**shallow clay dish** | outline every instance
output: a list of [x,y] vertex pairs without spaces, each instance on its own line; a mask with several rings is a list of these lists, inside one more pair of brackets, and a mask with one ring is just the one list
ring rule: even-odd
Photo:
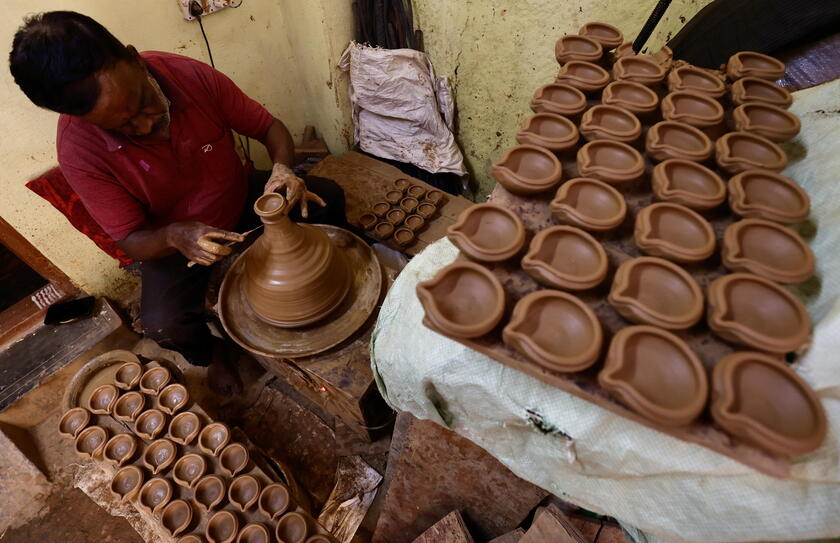
[[180,485],[187,488],[192,488],[205,473],[208,468],[207,462],[201,455],[192,453],[182,456],[175,464],[172,471],[172,477],[175,482]]
[[294,507],[290,493],[287,487],[279,483],[274,483],[265,487],[260,494],[259,502],[259,510],[270,519],[274,520],[290,509]]
[[157,395],[171,380],[171,372],[166,367],[155,367],[146,371],[142,376],[139,384],[141,392],[151,395]]
[[237,543],[271,543],[271,536],[269,531],[263,524],[251,523],[242,528],[237,538]]
[[580,229],[570,226],[554,226],[541,231],[534,237],[530,245],[530,249],[523,259],[521,265],[522,269],[543,285],[551,287],[572,290],[585,290],[595,287],[603,281],[607,274],[608,261],[606,253],[602,245],[590,235]]
[[363,213],[359,218],[359,224],[364,230],[368,230],[372,229],[374,225],[378,222],[378,217],[373,213]]
[[137,450],[137,441],[134,436],[127,433],[122,433],[114,436],[108,440],[103,450],[103,458],[107,461],[116,466],[121,467],[131,459]]
[[522,248],[525,242],[525,231],[523,223],[517,215],[508,209],[492,203],[485,203],[471,206],[461,213],[456,222],[447,230],[447,238],[467,256],[474,260],[485,262],[498,262],[506,260],[517,254]]
[[111,413],[119,395],[119,392],[115,386],[107,384],[99,387],[94,390],[88,400],[88,408],[90,412],[95,414],[106,415]]
[[635,323],[648,324],[671,330],[686,329],[697,323],[703,315],[703,296],[698,284],[683,268],[664,259],[653,257],[640,257],[623,262],[618,268],[607,300],[621,316]]
[[392,209],[386,214],[385,218],[389,223],[395,226],[402,224],[406,216],[406,212],[401,209]]
[[165,506],[162,511],[160,520],[162,525],[173,537],[177,536],[187,530],[193,518],[193,513],[192,508],[188,502],[179,499],[172,501]]
[[417,199],[418,201],[423,199],[427,192],[425,188],[419,185],[412,185],[407,189],[406,193],[407,195]]
[[747,132],[730,132],[718,139],[715,145],[716,159],[719,166],[726,171],[734,174],[751,169],[764,169],[774,171],[781,171],[787,164],[787,156],[781,148],[766,138]]
[[229,429],[223,423],[215,422],[204,427],[199,436],[199,446],[202,451],[213,456],[217,456],[228,443],[231,437]]
[[114,379],[114,384],[119,388],[123,390],[130,390],[134,388],[139,384],[143,372],[143,368],[138,362],[127,362],[118,369]]
[[220,463],[222,469],[226,475],[233,477],[245,469],[248,465],[250,458],[248,451],[241,443],[231,443],[225,447],[219,455]]
[[735,105],[741,105],[745,103],[759,102],[777,106],[786,109],[792,104],[793,99],[790,92],[772,82],[754,77],[745,77],[734,82],[730,89],[730,98]]
[[729,204],[732,211],[745,218],[759,218],[787,224],[797,223],[805,220],[810,212],[810,199],[808,195],[798,184],[786,177],[774,172],[763,170],[747,170],[731,178],[728,183],[729,197]]
[[698,129],[687,124],[671,121],[662,121],[652,126],[647,132],[645,149],[649,157],[654,160],[659,161],[675,158],[691,160],[701,162],[709,158],[715,149],[708,137]]
[[653,90],[639,83],[626,80],[621,81],[615,81],[611,83],[603,90],[601,99],[602,104],[620,107],[637,115],[643,115],[655,112],[659,104],[659,97]]
[[767,279],[748,273],[734,273],[718,278],[710,284],[708,290],[708,324],[715,334],[728,341],[756,349],[780,354],[796,351],[808,343],[810,332],[810,319],[802,302],[784,288]]
[[550,205],[550,209],[557,220],[590,231],[600,232],[612,230],[617,227],[623,222],[627,212],[627,206],[623,196],[616,189],[596,179],[584,178],[575,178],[564,183],[558,190]]
[[163,438],[151,443],[145,450],[143,457],[143,464],[155,475],[169,468],[174,462],[177,456],[177,449],[175,444],[167,439]]
[[425,219],[429,219],[435,213],[437,209],[435,205],[429,202],[421,202],[416,209],[415,213]]
[[391,204],[387,202],[378,202],[373,205],[372,210],[374,215],[378,217],[383,218],[391,208]]
[[538,113],[525,119],[516,137],[517,143],[533,145],[557,152],[571,148],[578,142],[579,134],[576,125],[566,117],[552,113]]
[[99,426],[90,426],[81,430],[75,439],[75,450],[78,455],[85,458],[97,458],[101,455],[108,438],[108,434],[106,430]]
[[624,143],[606,140],[597,140],[586,144],[577,152],[577,163],[579,174],[583,177],[591,177],[615,184],[633,181],[639,178],[644,172],[645,163],[639,152]]
[[416,287],[418,297],[425,310],[424,324],[452,336],[462,338],[472,338],[481,336],[489,332],[498,325],[503,315],[505,304],[505,294],[499,279],[483,266],[470,262],[455,262],[440,270],[433,279],[421,282]]
[[616,80],[623,80],[635,82],[648,86],[653,86],[662,82],[666,74],[666,69],[649,57],[641,55],[621,57],[613,64],[613,75]]
[[606,70],[595,64],[588,62],[573,60],[563,65],[560,70],[556,78],[556,83],[566,84],[576,88],[584,92],[594,92],[600,90],[607,85],[610,79],[610,74]]
[[86,409],[79,407],[75,407],[65,412],[61,418],[58,427],[60,435],[70,438],[74,438],[90,423],[90,412]]
[[228,499],[230,503],[238,507],[240,511],[244,512],[256,504],[260,494],[260,484],[258,480],[250,475],[242,475],[234,478],[228,489]]
[[391,223],[387,222],[380,222],[374,227],[373,232],[374,237],[380,240],[385,240],[391,237],[394,231],[394,227]]
[[728,60],[726,67],[726,72],[728,79],[735,80],[745,77],[756,77],[764,80],[775,81],[782,78],[785,73],[785,64],[775,58],[759,53],[751,51],[741,51],[732,55]]
[[585,95],[579,90],[573,86],[562,84],[550,84],[541,87],[536,91],[531,102],[530,106],[533,111],[537,113],[543,112],[563,115],[569,117],[573,117],[583,112],[588,106]]
[[141,488],[138,497],[138,504],[152,513],[156,513],[163,509],[171,499],[173,494],[173,488],[170,482],[166,479],[157,477],[147,481]]
[[403,227],[395,229],[394,236],[394,240],[399,246],[404,247],[409,245],[415,241],[415,234],[411,229]]
[[130,465],[122,468],[116,472],[110,483],[110,491],[115,496],[123,503],[132,499],[139,493],[144,481],[144,476],[142,470],[136,466]]
[[714,252],[716,245],[715,235],[711,225],[707,220],[688,208],[677,204],[662,202],[647,206],[639,211],[636,217],[634,233],[634,242],[641,251],[651,256],[655,256],[681,263],[698,262],[710,257]]
[[810,386],[798,375],[784,364],[769,356],[754,352],[737,352],[723,358],[715,365],[712,377],[713,392],[711,407],[711,414],[715,421],[728,432],[763,449],[779,454],[795,456],[809,453],[819,448],[824,441],[827,433],[827,421],[823,405]]
[[208,475],[198,480],[195,485],[193,498],[198,508],[207,512],[211,511],[223,501],[226,496],[226,485],[224,479],[217,475]]
[[183,385],[177,384],[171,384],[162,389],[159,395],[159,402],[161,411],[171,415],[177,412],[186,406],[189,400],[189,395],[186,388]]
[[651,59],[663,68],[667,73],[671,68],[673,60],[673,52],[669,47],[664,46],[658,51],[651,55],[640,55],[634,52],[632,47],[634,43],[630,42],[626,42],[619,45],[615,52],[615,58],[617,59],[634,56],[642,56]]
[[738,106],[733,112],[733,122],[736,130],[754,133],[776,142],[782,142],[790,139],[797,135],[802,127],[798,118],[784,109],[770,104],[755,102]]
[[412,214],[419,205],[419,200],[415,197],[411,196],[407,196],[399,201],[399,205],[401,210],[405,212],[405,214]]
[[752,273],[780,283],[791,284],[806,280],[813,275],[815,263],[813,252],[797,233],[773,222],[760,219],[745,219],[729,226],[724,233],[722,249],[722,258],[724,266],[731,271]]
[[404,222],[404,226],[414,232],[421,230],[425,224],[425,220],[422,216],[416,215],[409,215]]
[[430,190],[425,194],[424,200],[436,206],[440,205],[444,197],[443,192],[438,190]]
[[156,439],[164,430],[166,426],[166,416],[160,411],[156,409],[150,409],[141,413],[136,418],[134,424],[134,432],[141,438],[152,440]]
[[529,195],[544,192],[552,189],[560,182],[562,175],[562,168],[559,159],[551,152],[543,148],[532,145],[518,145],[511,148],[505,153],[500,161],[492,166],[491,172],[498,182],[504,186],[510,192],[521,195]]
[[289,512],[279,519],[276,528],[276,536],[278,540],[287,543],[304,543],[309,535],[310,529],[309,521],[305,515],[295,512]]
[[652,326],[627,326],[615,334],[610,345],[603,368],[598,376],[599,384],[622,403],[656,423],[670,426],[688,424],[699,416],[706,404],[709,388],[706,372],[696,355],[683,340],[671,333]]
[[142,412],[145,406],[145,396],[137,391],[129,391],[120,396],[116,402],[113,409],[113,416],[118,420],[125,422],[134,422],[139,414]]
[[239,522],[237,516],[231,511],[224,510],[216,513],[210,518],[205,529],[205,537],[209,543],[232,543],[235,539],[239,530]]
[[630,112],[617,106],[605,105],[595,105],[584,113],[580,123],[580,132],[587,141],[591,141],[603,139],[622,142],[633,142],[641,136],[641,122]]
[[665,120],[684,123],[699,128],[708,128],[716,126],[722,123],[725,111],[719,102],[706,94],[689,91],[681,91],[667,94],[662,100],[661,107],[662,115]]
[[603,49],[601,43],[589,37],[578,35],[566,35],[557,40],[555,47],[555,57],[559,64],[563,64],[572,61],[598,62],[603,55]]
[[726,87],[724,83],[720,78],[706,70],[685,64],[681,66],[675,66],[667,76],[668,92],[687,91],[693,91],[703,93],[715,98],[720,98],[726,91]]
[[579,34],[597,41],[600,43],[604,51],[609,51],[619,46],[623,41],[623,34],[619,29],[612,25],[601,22],[588,22],[579,29]]
[[397,205],[404,196],[403,191],[397,190],[391,190],[386,193],[385,198],[386,202],[392,205]]
[[196,437],[199,433],[201,428],[201,423],[197,415],[191,411],[186,411],[175,416],[170,422],[168,432],[169,438],[176,443],[183,445],[189,445]]
[[571,294],[554,290],[541,290],[525,295],[515,306],[509,323],[503,330],[502,336],[505,343],[531,360],[544,367],[561,372],[573,372],[583,370],[594,364],[598,357],[603,339],[603,330],[593,311],[577,297]]
[[704,210],[713,208],[721,204],[726,198],[727,191],[724,182],[715,172],[696,162],[679,159],[669,159],[658,164],[653,168],[651,184],[653,192],[657,199],[682,205],[697,210]]

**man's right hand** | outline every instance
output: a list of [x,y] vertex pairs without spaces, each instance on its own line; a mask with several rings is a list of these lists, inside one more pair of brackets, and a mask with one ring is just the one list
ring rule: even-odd
[[174,223],[166,226],[166,238],[169,245],[177,250],[187,259],[202,265],[209,266],[231,253],[231,248],[216,241],[240,242],[244,240],[244,236],[238,233],[223,230],[209,226],[199,222],[191,221]]

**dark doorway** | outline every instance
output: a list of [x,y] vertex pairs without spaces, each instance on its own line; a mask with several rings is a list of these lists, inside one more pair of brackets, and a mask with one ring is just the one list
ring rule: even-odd
[[4,245],[0,243],[0,312],[4,311],[49,283],[49,282],[24,262],[14,253]]

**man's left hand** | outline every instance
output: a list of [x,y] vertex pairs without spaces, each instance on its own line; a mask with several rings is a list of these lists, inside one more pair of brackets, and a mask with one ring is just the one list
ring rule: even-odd
[[308,203],[311,201],[316,203],[322,207],[326,205],[322,199],[313,193],[307,191],[304,181],[300,178],[286,165],[279,163],[275,163],[270,177],[265,186],[264,192],[267,193],[285,189],[285,197],[287,201],[287,209],[291,210],[296,204],[300,204],[301,214],[304,218],[308,218]]

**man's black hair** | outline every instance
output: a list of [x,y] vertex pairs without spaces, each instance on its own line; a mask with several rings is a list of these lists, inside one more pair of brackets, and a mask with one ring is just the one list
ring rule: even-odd
[[102,69],[113,67],[119,60],[128,60],[132,58],[132,52],[100,24],[88,16],[70,11],[52,11],[28,17],[14,36],[12,48],[9,58],[10,70],[16,82],[31,101],[37,105],[57,112],[80,116],[91,112],[98,98],[100,90],[95,74]]

